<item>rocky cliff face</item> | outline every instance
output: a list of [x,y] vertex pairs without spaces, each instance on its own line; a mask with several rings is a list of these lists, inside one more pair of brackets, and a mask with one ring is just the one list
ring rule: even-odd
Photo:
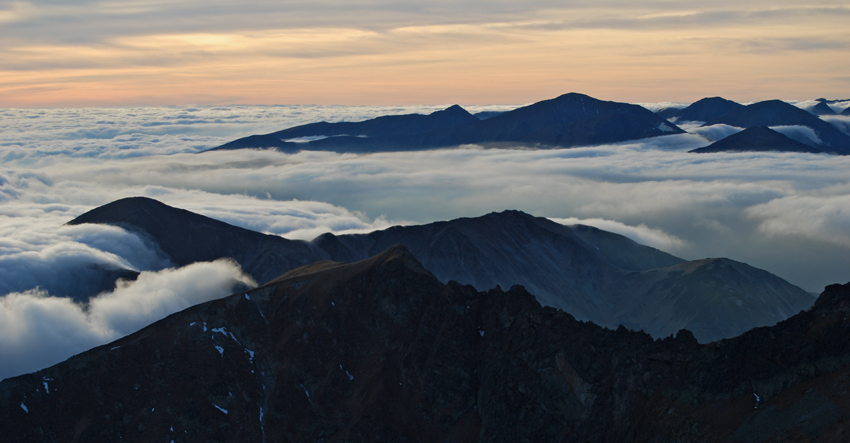
[[604,329],[551,308],[542,307],[521,287],[480,292],[469,286],[439,283],[404,247],[394,247],[370,259],[350,264],[323,262],[294,270],[262,287],[187,309],[113,343],[88,351],[51,368],[0,382],[0,433],[11,441],[65,442],[86,441],[579,441],[594,442],[627,441],[839,441],[847,436],[850,378],[850,284],[829,286],[813,308],[770,328],[760,328],[733,339],[700,346],[686,330],[665,340],[654,340],[646,333]]

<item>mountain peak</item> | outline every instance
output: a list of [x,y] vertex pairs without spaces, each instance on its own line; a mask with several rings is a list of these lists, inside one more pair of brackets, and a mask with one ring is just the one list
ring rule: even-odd
[[340,262],[325,260],[291,270],[277,278],[270,281],[268,285],[284,284],[288,282],[296,282],[310,281],[326,286],[342,283],[356,275],[361,274],[369,270],[384,267],[401,267],[413,272],[432,276],[413,255],[406,247],[400,244],[395,244],[382,252],[366,259],[351,263]]

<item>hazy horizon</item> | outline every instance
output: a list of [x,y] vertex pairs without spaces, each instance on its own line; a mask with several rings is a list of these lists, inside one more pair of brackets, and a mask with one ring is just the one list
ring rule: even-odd
[[696,101],[701,90],[736,100],[845,98],[850,83],[846,24],[850,9],[844,2],[829,0],[803,5],[791,1],[711,2],[621,2],[487,1],[421,2],[259,1],[237,5],[221,1],[123,1],[117,2],[38,0],[0,3],[0,107],[17,107],[263,104],[382,105],[457,103],[531,103],[574,90],[603,99],[634,102]]

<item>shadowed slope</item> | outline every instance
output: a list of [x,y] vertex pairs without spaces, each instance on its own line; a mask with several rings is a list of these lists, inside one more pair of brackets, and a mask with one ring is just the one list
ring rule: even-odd
[[708,146],[688,151],[694,153],[737,152],[766,151],[820,153],[824,151],[807,145],[790,138],[765,126],[756,126],[744,130],[717,141]]
[[[531,290],[542,304],[559,308],[581,319],[612,327],[623,323],[635,328],[645,328],[658,336],[665,336],[675,332],[689,319],[702,315],[713,320],[697,331],[698,340],[709,341],[736,335],[754,326],[772,324],[812,304],[812,298],[802,290],[778,278],[768,281],[754,275],[730,291],[717,287],[716,293],[700,292],[700,297],[684,299],[680,293],[654,287],[623,293],[617,286],[622,277],[632,272],[658,269],[675,282],[680,273],[665,271],[668,267],[682,264],[684,260],[616,234],[581,225],[567,226],[517,211],[510,211],[417,226],[399,226],[368,234],[342,235],[325,234],[310,242],[292,241],[239,228],[148,199],[139,198],[121,200],[89,212],[73,221],[124,225],[148,236],[180,265],[226,257],[233,258],[260,283],[297,266],[319,260],[358,261],[378,253],[395,244],[403,244],[444,282],[453,280],[482,289],[520,284]],[[635,310],[647,305],[677,303],[677,309],[657,318],[649,318]],[[737,315],[723,303],[706,303],[706,297],[752,301],[749,311]],[[778,285],[784,293],[797,295],[786,300],[752,299],[753,295],[766,292],[765,285]],[[688,279],[708,282],[722,278],[717,267]],[[775,302],[793,305],[792,311],[776,311]]]
[[[346,152],[379,152],[417,150],[457,146],[465,144],[488,144],[517,143],[538,145],[542,147],[566,147],[610,143],[681,133],[681,129],[640,106],[600,100],[581,94],[569,93],[553,99],[540,102],[480,120],[457,106],[426,116],[388,116],[357,123],[316,123],[292,128],[266,135],[246,137],[213,149],[236,149],[249,147],[276,148],[286,152],[294,152],[301,149]],[[306,143],[286,143],[281,140],[304,136],[321,136],[328,137]],[[427,124],[407,124],[415,118],[420,120],[430,118]],[[273,139],[281,139],[277,145]],[[437,119],[439,113],[446,114]]]
[[118,226],[140,234],[150,239],[179,267],[192,263],[210,261],[225,257],[234,258],[242,267],[243,271],[252,276],[257,282],[262,283],[292,268],[323,259],[328,258],[305,241],[295,241],[244,229],[185,210],[171,207],[152,199],[141,197],[134,197],[119,200],[94,209],[72,220],[68,224],[98,223]]
[[744,105],[719,97],[712,97],[708,98],[704,98],[682,109],[669,110],[665,110],[662,116],[669,119],[675,118],[679,121],[692,121],[705,122],[713,120],[727,113],[744,107]]
[[706,126],[721,123],[744,128],[749,128],[761,126],[806,126],[812,129],[820,139],[822,143],[816,147],[828,153],[844,155],[850,154],[850,136],[843,133],[830,124],[804,110],[780,100],[770,100],[752,104],[725,114],[707,122]]
[[839,441],[848,424],[850,364],[850,284],[829,286],[812,309],[770,328],[760,328],[733,339],[700,346],[686,330],[672,338],[654,341],[644,333],[604,329],[539,304],[522,287],[478,293],[472,287],[440,283],[402,247],[394,247],[366,261],[350,264],[324,262],[288,273],[267,286],[189,308],[111,344],[96,348],[45,370],[0,382],[0,432],[8,439],[21,442],[110,441],[328,441],[598,441]]

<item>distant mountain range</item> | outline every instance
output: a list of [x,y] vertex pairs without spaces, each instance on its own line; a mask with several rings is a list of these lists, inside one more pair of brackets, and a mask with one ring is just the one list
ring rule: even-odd
[[[465,144],[488,144],[519,143],[542,147],[564,147],[610,143],[673,134],[684,133],[680,128],[640,106],[600,100],[581,94],[571,93],[495,115],[487,113],[476,118],[458,105],[427,115],[418,114],[380,117],[362,122],[314,123],[263,135],[255,135],[239,139],[209,150],[226,150],[250,148],[276,149],[285,152],[297,152],[303,149],[344,152],[373,152],[418,150],[457,146]],[[312,141],[294,142],[308,136]]]
[[[112,343],[87,351],[51,368],[0,381],[0,436],[14,442],[122,441],[131,442],[293,441],[530,442],[567,441],[596,442],[837,442],[846,440],[850,401],[850,284],[828,286],[812,307],[772,327],[758,328],[734,338],[700,346],[687,330],[660,341],[625,328],[605,329],[540,304],[520,286],[483,292],[455,283],[442,284],[404,246],[395,246],[368,259],[349,264],[325,261],[291,271],[262,287],[191,307]],[[746,269],[727,261],[714,261],[724,279]]]
[[[825,115],[829,114],[824,108],[835,114],[826,104],[826,100],[820,99],[818,106],[807,111],[780,100],[768,100],[745,106],[719,97],[702,99],[683,109],[662,109],[658,114],[677,121],[697,121],[704,122],[704,126],[722,124],[749,129],[742,133],[720,140],[709,146],[691,151],[699,153],[731,151],[775,151],[798,152],[820,152],[841,155],[850,155],[850,137],[831,124],[819,118],[814,114]],[[818,141],[803,138],[794,141],[768,127],[782,127],[785,126],[799,126],[811,129]]]
[[664,252],[637,243],[625,237],[588,226],[566,226],[514,210],[417,226],[399,226],[367,234],[345,235],[325,234],[309,242],[290,240],[243,229],[146,198],[136,197],[113,202],[85,213],[68,224],[96,223],[116,225],[141,234],[179,266],[231,256],[258,282],[266,282],[293,268],[321,260],[356,261],[370,257],[396,244],[403,244],[444,283],[452,280],[484,290],[500,285],[506,288],[519,283],[535,295],[542,304],[561,309],[579,318],[614,328],[621,324],[663,338],[683,328],[691,329],[700,342],[735,336],[753,327],[771,325],[809,307],[814,300],[810,294],[772,274],[726,259],[687,262]]
[[[817,116],[837,114],[828,104],[836,102],[818,98],[817,105],[805,110],[779,100],[769,100],[745,106],[720,97],[704,98],[684,108],[666,108],[653,113],[637,105],[599,100],[579,93],[571,93],[505,112],[484,112],[473,115],[457,105],[426,115],[417,114],[385,116],[359,122],[319,122],[294,127],[268,134],[248,136],[208,150],[271,149],[289,153],[310,150],[359,153],[422,150],[477,144],[489,147],[510,147],[518,144],[539,148],[571,147],[613,143],[683,133],[673,122],[698,121],[707,126],[721,123],[746,129],[769,127],[771,131],[778,127],[796,126],[809,128],[817,139],[800,137],[795,144],[761,130],[751,132],[733,141],[693,152],[756,151],[818,152],[841,155],[850,155],[850,137]],[[850,107],[842,113],[850,115]]]
[[799,142],[788,137],[765,126],[755,126],[717,141],[708,146],[688,151],[695,153],[730,152],[750,152],[765,151],[798,152],[820,153],[824,151]]

